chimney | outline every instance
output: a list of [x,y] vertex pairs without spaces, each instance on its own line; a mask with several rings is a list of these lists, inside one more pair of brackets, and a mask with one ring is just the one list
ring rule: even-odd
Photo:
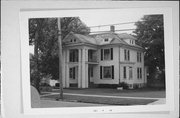
[[113,25],[110,26],[110,31],[113,32],[115,32],[115,26]]

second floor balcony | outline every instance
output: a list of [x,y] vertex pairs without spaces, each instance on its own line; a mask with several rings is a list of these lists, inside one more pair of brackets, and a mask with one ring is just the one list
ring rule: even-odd
[[98,62],[97,51],[95,50],[88,50],[88,62]]

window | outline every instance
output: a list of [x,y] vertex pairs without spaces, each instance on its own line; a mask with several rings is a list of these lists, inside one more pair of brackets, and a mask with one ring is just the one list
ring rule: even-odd
[[75,67],[73,67],[69,69],[69,78],[74,79],[75,79]]
[[141,62],[141,57],[142,59],[141,55],[141,52],[137,52],[137,62]]
[[137,77],[138,79],[142,79],[142,68],[137,68]]
[[69,56],[69,61],[72,62],[78,62],[78,49],[72,49],[71,51],[70,49]]
[[130,51],[126,49],[124,49],[124,60],[129,61],[130,59]]
[[110,60],[110,50],[108,49],[104,49],[104,60]]
[[123,78],[126,79],[126,67],[124,65],[123,70]]
[[104,66],[103,71],[104,78],[111,78],[112,76],[112,72],[111,67],[105,67]]
[[132,67],[129,67],[129,79],[132,79],[133,78],[133,74]]
[[140,72],[139,72],[141,80],[142,78],[142,68],[140,68]]
[[101,60],[113,60],[113,48],[108,48],[110,49],[101,49]]
[[100,77],[102,80],[102,76],[104,78],[110,78],[114,79],[114,66],[100,66]]
[[108,38],[106,38],[105,37],[104,42],[108,42]]

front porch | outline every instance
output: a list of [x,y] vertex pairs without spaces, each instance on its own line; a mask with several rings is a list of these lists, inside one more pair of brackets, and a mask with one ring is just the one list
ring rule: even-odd
[[64,61],[63,72],[63,87],[66,88],[72,87],[81,88],[88,88],[92,86],[93,84],[95,75],[94,72],[97,71],[97,66],[98,62],[97,55],[97,50],[95,49],[81,48],[77,48],[75,49],[66,49],[64,52]]

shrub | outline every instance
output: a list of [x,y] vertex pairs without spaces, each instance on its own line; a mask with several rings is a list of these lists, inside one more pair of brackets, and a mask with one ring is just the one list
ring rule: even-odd
[[129,88],[127,83],[123,82],[122,81],[119,85],[119,87],[123,87],[123,89],[128,89]]

